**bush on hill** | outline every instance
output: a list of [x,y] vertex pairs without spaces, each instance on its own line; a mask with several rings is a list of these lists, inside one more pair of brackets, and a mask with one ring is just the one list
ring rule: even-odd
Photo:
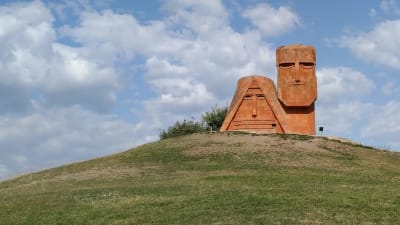
[[219,130],[222,125],[228,111],[228,107],[227,106],[223,107],[218,107],[217,105],[213,107],[212,107],[210,111],[203,114],[202,113],[202,118],[205,123],[207,123],[208,127],[208,129],[211,129],[211,127],[213,131],[215,131]]
[[204,131],[205,131],[205,129],[200,122],[199,122],[192,120],[185,120],[182,122],[178,121],[172,126],[171,126],[166,130],[162,130],[160,133],[160,139],[164,139],[167,138],[180,136],[188,134],[197,133]]
[[[167,130],[162,130],[159,136],[161,140],[167,138],[180,136],[189,134],[202,132],[207,130],[218,131],[222,125],[228,110],[227,106],[223,107],[213,106],[209,112],[202,113],[202,119],[203,123],[193,120],[195,119],[189,120],[184,120],[183,122],[177,121],[174,125],[170,126]],[[207,126],[202,126],[204,122]]]

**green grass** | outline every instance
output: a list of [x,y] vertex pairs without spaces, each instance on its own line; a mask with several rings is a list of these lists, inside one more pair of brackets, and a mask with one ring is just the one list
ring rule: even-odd
[[299,136],[279,136],[275,135],[255,136],[244,134],[227,135],[219,134],[212,135],[204,134],[173,138],[141,146],[135,149],[111,156],[31,174],[0,183],[0,224],[8,225],[15,224],[195,224],[400,224],[400,154],[336,142],[324,139]]

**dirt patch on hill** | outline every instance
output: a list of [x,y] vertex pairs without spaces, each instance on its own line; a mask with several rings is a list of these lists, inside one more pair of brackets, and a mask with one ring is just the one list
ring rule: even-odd
[[225,153],[233,155],[235,159],[242,161],[260,162],[269,165],[318,168],[320,169],[345,170],[355,169],[353,164],[357,162],[358,158],[354,149],[348,144],[345,149],[342,142],[335,140],[331,140],[324,138],[312,136],[298,135],[288,135],[270,134],[264,135],[215,133],[216,134],[197,134],[187,137],[193,140],[201,140],[198,145],[185,151],[184,154],[191,155],[202,155],[223,154]]

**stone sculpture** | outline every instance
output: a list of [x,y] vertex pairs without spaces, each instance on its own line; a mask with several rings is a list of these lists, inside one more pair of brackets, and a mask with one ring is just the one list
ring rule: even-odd
[[278,47],[276,51],[276,63],[278,70],[278,79],[277,91],[272,80],[266,77],[260,76],[249,76],[239,79],[235,93],[228,112],[220,131],[244,131],[274,133],[291,133],[315,135],[315,115],[314,106],[317,96],[317,82],[315,72],[316,56],[314,47],[302,45],[290,45]]

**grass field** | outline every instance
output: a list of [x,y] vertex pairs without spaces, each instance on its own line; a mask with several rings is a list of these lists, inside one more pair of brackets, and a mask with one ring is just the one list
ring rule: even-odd
[[158,142],[147,144],[119,154],[27,175],[0,183],[0,225],[25,224],[43,225],[48,224],[122,224],[337,224],[400,224],[400,154],[332,140],[295,135],[262,135],[258,136],[245,134],[197,134],[176,138],[166,139]]

